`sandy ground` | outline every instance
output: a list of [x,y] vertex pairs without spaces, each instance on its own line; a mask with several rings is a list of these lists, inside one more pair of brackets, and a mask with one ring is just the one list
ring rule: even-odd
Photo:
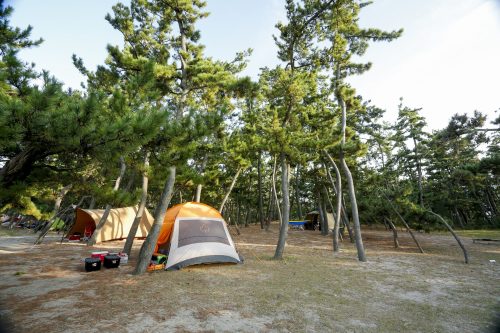
[[484,332],[493,331],[494,314],[500,310],[500,245],[475,244],[468,238],[463,239],[470,253],[471,263],[465,266],[461,252],[451,236],[421,234],[417,235],[426,253],[420,255],[407,233],[400,232],[400,249],[394,249],[390,232],[383,230],[362,230],[369,262],[358,263],[354,245],[344,240],[341,252],[334,255],[331,250],[331,236],[326,237],[312,231],[290,231],[284,261],[272,261],[277,237],[277,227],[273,226],[269,233],[253,226],[241,229],[242,235],[233,237],[245,260],[243,265],[223,265],[195,266],[176,272],[156,271],[138,277],[131,275],[140,243],[136,242],[131,260],[118,268],[86,273],[81,259],[98,250],[119,251],[123,246],[123,241],[109,242],[90,248],[82,244],[60,243],[57,235],[50,235],[42,245],[32,246],[35,235],[0,236],[0,315],[8,332]]

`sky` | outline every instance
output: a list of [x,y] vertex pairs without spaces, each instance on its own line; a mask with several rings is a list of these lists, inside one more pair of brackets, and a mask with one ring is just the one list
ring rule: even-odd
[[[373,4],[362,10],[360,17],[360,26],[390,30],[405,29],[402,37],[390,43],[383,42],[372,44],[361,61],[373,63],[371,70],[362,75],[349,79],[351,84],[364,99],[387,111],[386,119],[391,122],[396,119],[399,100],[403,96],[405,106],[422,109],[421,113],[427,120],[429,129],[439,129],[445,127],[454,113],[472,113],[477,110],[487,114],[490,121],[499,114],[494,112],[500,109],[500,0],[375,0]],[[45,41],[41,46],[24,51],[19,55],[26,61],[36,63],[38,69],[46,69],[68,87],[78,88],[84,79],[73,66],[71,56],[75,54],[83,59],[87,67],[93,69],[106,60],[106,44],[121,45],[121,36],[103,19],[117,0],[8,0],[4,3],[15,8],[10,24],[21,27],[33,26],[33,38],[42,37]],[[274,25],[279,21],[285,21],[284,0],[208,0],[207,10],[211,15],[200,22],[199,27],[207,55],[219,60],[231,60],[237,52],[252,48],[253,52],[247,68],[243,73],[256,79],[260,68],[279,64],[272,35],[278,33]]]

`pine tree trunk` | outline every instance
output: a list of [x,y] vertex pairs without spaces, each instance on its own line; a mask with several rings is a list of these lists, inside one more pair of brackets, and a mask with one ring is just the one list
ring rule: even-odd
[[130,256],[132,248],[136,233],[142,219],[143,215],[146,205],[147,200],[148,184],[149,179],[148,178],[149,159],[150,153],[149,151],[145,152],[144,161],[143,179],[142,190],[141,198],[137,213],[128,235],[126,241],[124,245],[123,252],[127,253],[128,256]]
[[405,220],[397,210],[392,203],[387,197],[384,193],[383,195],[386,199],[390,205],[393,210],[405,226],[410,235],[419,249],[420,253],[424,253],[424,251],[422,247],[420,245],[418,241]]
[[354,227],[354,236],[358,254],[358,260],[364,262],[366,261],[366,258],[362,239],[361,235],[361,231],[356,198],[353,179],[350,171],[346,163],[342,151],[340,157],[340,162],[346,176],[347,183],[348,187],[351,206],[352,215]]
[[421,207],[424,207],[423,194],[423,188],[422,184],[423,178],[421,166],[420,155],[419,157],[417,143],[415,137],[413,137],[415,155],[416,157],[417,171],[418,175],[418,179],[419,199],[419,203]]
[[395,248],[399,248],[399,244],[397,231],[395,226],[394,225],[391,220],[385,217],[384,218],[385,222],[386,221],[393,233],[394,245]]
[[96,244],[97,235],[99,234],[107,219],[109,215],[111,209],[111,205],[107,204],[104,212],[92,235],[90,239],[86,242],[88,246],[92,246]]
[[96,201],[95,202],[95,197],[93,196],[92,195],[90,203],[88,207],[88,209],[94,209]]
[[0,170],[0,184],[2,188],[7,187],[11,185],[15,182],[24,180],[28,177],[32,170],[35,162],[48,155],[48,154],[40,151],[40,149],[32,147],[27,147],[9,160],[4,165]]
[[127,192],[131,192],[133,188],[135,181],[136,176],[135,172],[132,172],[129,177],[128,181],[124,189]]
[[341,143],[340,158],[339,158],[341,166],[345,173],[348,187],[349,194],[351,205],[352,215],[354,227],[354,236],[358,254],[359,261],[365,262],[366,259],[361,233],[360,223],[358,213],[358,209],[353,179],[350,171],[345,160],[344,155],[343,149],[345,145],[346,119],[346,105],[343,99],[337,90],[337,99],[339,104],[341,108],[342,114],[341,122],[342,126],[341,131]]
[[327,203],[327,194],[326,187],[322,185],[322,191],[323,193],[321,197],[320,204],[321,202],[321,207],[323,211],[324,220],[322,229],[321,233],[323,236],[327,236],[329,232],[328,218]]
[[244,226],[247,227],[249,226],[249,222],[251,210],[249,206],[245,206],[246,208],[246,213],[245,222]]
[[288,231],[289,214],[290,210],[289,197],[289,179],[288,174],[289,168],[287,162],[286,157],[284,152],[282,152],[280,157],[281,161],[282,175],[282,195],[283,213],[281,221],[280,231],[279,238],[275,253],[274,258],[279,260],[283,258],[283,254],[286,242]]
[[68,185],[62,188],[57,197],[55,202],[53,211],[55,215],[59,210],[64,197],[70,189],[71,189],[73,185],[71,184]]
[[53,216],[41,230],[40,233],[39,237],[35,240],[34,245],[40,244],[45,236],[49,232],[51,227],[55,221],[59,216],[61,216],[70,210],[77,208],[81,206],[86,197],[85,196],[81,198],[81,199],[77,204],[76,206],[70,205],[64,209],[60,210],[55,214]]
[[439,218],[438,219],[447,227],[447,228],[453,236],[461,248],[463,252],[465,263],[468,264],[469,262],[468,253],[465,247],[458,236],[451,227],[440,215],[428,210],[428,212]]
[[[196,193],[195,202],[201,202],[201,196],[202,188],[202,184],[198,184],[197,186]],[[203,177],[204,173],[204,169],[205,170],[208,158],[208,154],[205,154],[200,169],[200,173]]]
[[335,185],[329,170],[325,167],[332,186],[335,190],[336,196],[336,218],[335,225],[333,233],[333,248],[334,252],[339,252],[340,248],[339,241],[339,233],[340,223],[342,211],[342,198],[341,177],[340,172],[336,164],[333,159],[325,149],[324,152],[334,168],[336,175],[337,180]]
[[240,173],[242,170],[242,168],[240,167],[234,177],[231,184],[229,189],[224,198],[220,206],[219,211],[222,215],[224,208],[225,204],[229,197]]
[[276,186],[276,169],[277,159],[275,155],[274,162],[272,177],[272,184],[273,194],[274,198],[275,206],[278,212],[278,215],[280,227],[281,227],[282,217],[281,209],[280,208],[278,196]]
[[299,165],[297,165],[296,168],[296,173],[295,182],[296,186],[295,193],[297,205],[298,215],[299,215],[299,219],[301,219],[303,218],[302,209],[300,198],[300,180]]
[[126,170],[126,165],[123,156],[121,156],[120,159],[120,173],[118,177],[115,182],[115,184],[113,190],[116,191],[119,189],[120,185]]
[[140,250],[137,264],[134,273],[136,276],[144,273],[149,265],[152,256],[163,224],[167,209],[170,203],[173,193],[176,175],[176,167],[172,165],[169,169],[169,176],[167,182],[166,182],[157,208],[156,208],[154,221],[149,233]]
[[257,165],[258,181],[258,198],[259,220],[261,228],[262,229],[264,229],[264,222],[263,201],[262,184],[261,163],[261,153],[259,150],[258,157]]

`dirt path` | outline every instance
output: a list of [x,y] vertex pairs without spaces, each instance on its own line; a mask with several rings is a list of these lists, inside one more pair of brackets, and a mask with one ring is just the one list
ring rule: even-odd
[[[0,237],[0,315],[15,332],[298,332],[484,332],[492,325],[494,312],[499,310],[500,298],[500,245],[473,244],[471,239],[463,239],[470,252],[471,264],[465,265],[459,248],[450,236],[417,234],[426,254],[418,253],[409,236],[401,231],[401,249],[394,249],[390,232],[379,230],[364,230],[363,237],[367,249],[368,263],[357,262],[354,245],[344,240],[341,253],[334,255],[331,251],[331,237],[324,237],[313,231],[290,231],[284,262],[271,261],[277,237],[276,225],[270,232],[261,231],[257,226],[242,229],[242,236],[233,236],[238,248],[245,258],[244,265],[224,265],[196,266],[176,272],[156,272],[137,277],[130,274],[135,263],[134,259],[118,268],[89,273],[84,272],[82,258],[88,257],[90,252],[101,249],[116,251],[123,247],[123,242],[111,242],[92,248],[72,243],[59,244],[57,235],[50,237],[43,245],[31,246],[34,236]],[[140,242],[134,246],[133,257],[138,251]]]

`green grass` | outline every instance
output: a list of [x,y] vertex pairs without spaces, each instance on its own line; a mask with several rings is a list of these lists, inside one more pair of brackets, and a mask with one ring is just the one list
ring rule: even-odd
[[458,230],[457,233],[461,236],[475,238],[485,238],[496,239],[500,239],[500,230]]

